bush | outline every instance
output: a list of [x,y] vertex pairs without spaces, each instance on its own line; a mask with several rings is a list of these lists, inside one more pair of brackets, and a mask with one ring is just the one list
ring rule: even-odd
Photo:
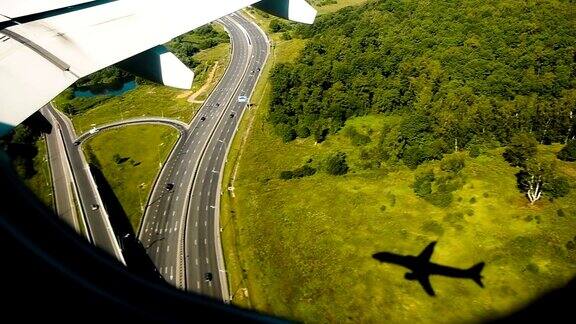
[[567,144],[559,151],[557,155],[558,159],[565,161],[572,162],[576,161],[576,140],[569,140]]
[[305,165],[293,171],[293,177],[296,178],[300,178],[313,175],[316,173],[316,169],[313,168],[308,165]]
[[293,127],[290,126],[286,124],[279,124],[276,126],[276,130],[277,134],[281,136],[282,140],[286,143],[291,141],[295,139],[296,137],[296,132]]
[[570,184],[568,180],[564,177],[559,176],[545,182],[543,187],[543,191],[551,197],[554,198],[558,198],[566,196],[570,190]]
[[326,162],[326,170],[328,174],[333,175],[343,175],[347,173],[349,168],[346,161],[346,154],[341,152],[339,152],[329,157]]
[[280,179],[285,180],[289,180],[293,178],[294,177],[294,173],[291,171],[282,171],[280,174]]
[[435,192],[428,196],[427,201],[428,201],[434,205],[440,207],[446,207],[450,205],[453,200],[453,196],[451,192]]
[[308,127],[304,126],[300,126],[296,128],[296,133],[299,138],[306,138],[310,136],[310,130]]
[[450,156],[441,161],[441,162],[440,166],[442,170],[448,172],[457,173],[461,171],[464,168],[465,164],[464,159],[460,156]]
[[313,175],[316,173],[316,169],[315,169],[308,165],[305,165],[301,167],[292,171],[288,170],[289,171],[282,171],[280,174],[280,179],[284,180],[288,180],[296,178],[300,178]]
[[479,146],[478,145],[474,145],[470,147],[469,151],[469,155],[471,158],[475,158],[481,155],[481,151]]
[[355,127],[351,126],[345,129],[344,134],[346,136],[350,139],[353,145],[357,146],[361,146],[370,143],[371,140],[369,136],[367,135],[362,134],[357,131]]
[[432,184],[435,178],[432,170],[427,172],[416,176],[415,180],[413,184],[413,189],[416,195],[423,198],[428,197],[432,192]]

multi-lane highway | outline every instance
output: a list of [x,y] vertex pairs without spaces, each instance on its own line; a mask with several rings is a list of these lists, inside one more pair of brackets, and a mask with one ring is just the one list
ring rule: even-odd
[[[73,211],[74,205],[66,207],[66,202],[74,204],[75,200],[79,205],[79,211],[86,225],[88,238],[98,247],[106,251],[124,263],[124,259],[107,214],[86,160],[79,147],[73,144],[77,138],[70,120],[48,104],[42,109],[42,113],[52,125],[52,132],[48,140],[48,145],[51,158],[51,167],[54,174],[54,184],[57,208],[59,214],[72,222],[73,217],[78,219]],[[65,171],[56,173],[59,168]]]
[[206,101],[191,123],[186,137],[179,141],[161,172],[151,193],[139,233],[139,238],[161,275],[174,286],[228,301],[228,291],[219,238],[218,214],[216,210],[219,199],[220,173],[225,162],[227,151],[247,103],[237,98],[241,96],[250,96],[268,54],[268,41],[264,33],[254,24],[239,14],[233,14],[220,20],[230,35],[232,46],[232,56],[230,64],[218,85]]

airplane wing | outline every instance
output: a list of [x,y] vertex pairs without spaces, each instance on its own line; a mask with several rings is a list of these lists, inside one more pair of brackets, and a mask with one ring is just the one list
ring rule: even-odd
[[[3,0],[0,4],[0,136],[35,112],[78,79],[113,64],[141,55],[141,59],[132,62],[153,61],[151,65],[159,66],[157,81],[175,87],[190,88],[194,74],[171,53],[164,50],[160,46],[173,38],[261,0],[63,0]],[[316,12],[303,0],[274,0],[275,4],[287,10],[268,9],[272,12],[297,21],[312,22]],[[262,0],[266,4],[273,0]]]
[[430,282],[429,277],[430,276],[418,276],[417,280],[421,285],[428,295],[433,296],[435,296],[435,293]]
[[419,260],[428,262],[433,254],[436,243],[437,242],[431,242],[418,256],[418,258]]

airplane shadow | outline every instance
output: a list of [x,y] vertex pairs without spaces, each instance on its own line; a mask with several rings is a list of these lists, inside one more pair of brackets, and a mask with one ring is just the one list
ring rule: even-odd
[[436,242],[431,242],[418,256],[406,255],[402,255],[389,252],[379,252],[372,255],[373,258],[383,263],[395,264],[411,270],[405,274],[404,279],[412,281],[418,281],[429,296],[436,296],[435,292],[429,280],[429,275],[437,275],[454,278],[467,279],[471,279],[481,287],[484,287],[481,273],[486,263],[481,262],[467,269],[461,269],[453,267],[440,265],[429,261],[435,249]]

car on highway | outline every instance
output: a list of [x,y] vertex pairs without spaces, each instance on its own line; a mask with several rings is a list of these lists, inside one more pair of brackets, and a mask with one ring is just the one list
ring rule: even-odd
[[230,118],[233,118],[235,115],[235,113],[231,113],[230,116]]
[[94,134],[98,132],[100,130],[96,128],[92,128],[89,132],[89,134]]
[[243,95],[242,95],[238,97],[238,102],[246,102],[248,101],[248,97]]
[[216,103],[215,106],[218,107],[221,105],[218,103]]
[[212,281],[213,277],[212,273],[208,272],[204,274],[204,278],[206,282],[208,282]]
[[165,189],[168,191],[171,191],[173,189],[174,185],[173,183],[168,183],[165,185]]
[[204,117],[203,115],[200,119],[201,121],[205,121],[206,119],[205,115]]
[[77,146],[80,144],[80,141],[78,140],[73,143],[76,147]]
[[91,210],[92,210],[94,211],[99,209],[99,205],[95,204],[92,204],[91,206]]

